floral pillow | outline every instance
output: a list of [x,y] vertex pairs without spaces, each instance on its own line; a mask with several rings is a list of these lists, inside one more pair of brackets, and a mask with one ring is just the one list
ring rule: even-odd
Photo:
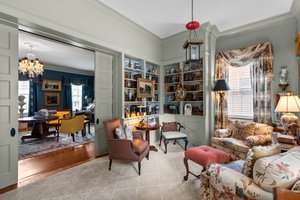
[[255,124],[256,126],[255,122],[238,121],[235,121],[235,128],[232,132],[232,137],[240,140],[244,140],[245,138],[254,134]]
[[251,149],[249,149],[247,154],[246,159],[243,170],[243,174],[247,176],[252,178],[253,176],[253,168],[256,161],[261,158],[270,156],[275,155],[281,153],[281,148],[279,144],[275,144],[277,145],[269,146],[255,146]]
[[260,145],[264,145],[272,141],[271,135],[251,135],[253,136],[249,136],[245,138],[244,142],[246,145],[251,147]]
[[256,123],[255,129],[254,131],[254,135],[270,135],[273,131],[273,127],[266,124]]
[[231,131],[228,129],[216,129],[214,133],[214,136],[217,137],[222,138],[226,137],[230,137],[231,135]]
[[298,180],[293,186],[291,190],[297,192],[299,192],[300,194],[300,180]]
[[175,122],[162,122],[162,127],[163,125],[162,129],[164,133],[165,132],[177,131],[177,123]]
[[115,138],[118,139],[126,139],[133,140],[133,136],[131,128],[126,126],[126,125],[124,126],[120,125],[119,127],[115,129]]

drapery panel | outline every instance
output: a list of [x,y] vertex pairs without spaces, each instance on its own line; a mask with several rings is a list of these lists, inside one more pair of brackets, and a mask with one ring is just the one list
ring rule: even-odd
[[[228,82],[229,67],[241,67],[246,65],[250,65],[251,75],[251,84],[253,91],[253,97],[254,119],[255,122],[270,124],[272,123],[271,106],[271,83],[273,76],[273,50],[271,42],[266,42],[244,48],[221,52],[217,54],[216,59],[216,70],[215,79],[226,79]],[[225,98],[223,108],[223,120],[220,116],[220,102],[219,95],[216,95],[215,114],[215,127],[220,128],[222,119],[225,127],[227,127],[228,117],[228,113],[227,98]]]

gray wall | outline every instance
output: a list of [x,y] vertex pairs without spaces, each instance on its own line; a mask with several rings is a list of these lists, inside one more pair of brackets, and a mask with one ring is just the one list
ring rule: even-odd
[[232,35],[222,36],[217,39],[217,52],[220,52],[233,49],[245,47],[262,42],[270,41],[273,45],[274,59],[274,68],[273,72],[274,74],[272,88],[272,93],[281,92],[281,90],[278,85],[279,84],[278,75],[280,70],[280,66],[284,65],[288,67],[289,75],[289,83],[290,85],[287,90],[298,94],[298,73],[297,60],[295,55],[294,40],[296,36],[297,25],[296,18],[292,17],[293,18],[287,18],[275,23],[267,24],[259,28],[255,28],[254,30],[248,30],[237,33]]

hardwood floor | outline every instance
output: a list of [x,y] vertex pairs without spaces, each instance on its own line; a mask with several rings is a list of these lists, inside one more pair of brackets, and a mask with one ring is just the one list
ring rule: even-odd
[[25,159],[19,161],[19,171],[18,188],[23,186],[42,179],[50,175],[74,166],[79,165],[85,162],[95,159],[94,146],[94,142],[88,143],[55,151]]

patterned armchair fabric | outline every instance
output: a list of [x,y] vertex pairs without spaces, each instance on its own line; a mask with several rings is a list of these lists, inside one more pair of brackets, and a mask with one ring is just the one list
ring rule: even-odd
[[265,124],[251,122],[237,121],[230,121],[228,129],[217,129],[214,134],[211,140],[213,147],[226,152],[230,154],[232,160],[245,159],[248,151],[251,147],[259,145],[263,145],[267,144],[271,142],[271,134],[273,131],[273,127],[269,126]]
[[201,195],[202,199],[227,200],[231,200],[238,196],[240,199],[259,200],[272,200],[273,196],[272,189],[279,186],[283,188],[290,189],[297,186],[298,182],[300,179],[300,149],[295,151],[290,151],[276,155],[259,159],[255,164],[253,173],[254,179],[250,178],[239,172],[239,170],[235,170],[235,168],[240,169],[239,167],[233,167],[227,164],[223,165],[214,163],[201,175]]

